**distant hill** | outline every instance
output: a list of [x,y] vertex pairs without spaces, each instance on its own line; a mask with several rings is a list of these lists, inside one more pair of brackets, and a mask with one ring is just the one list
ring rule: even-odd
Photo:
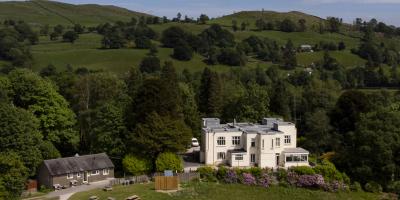
[[127,9],[114,6],[107,6],[91,4],[80,5],[76,5],[52,1],[38,0],[33,0],[31,1],[16,1],[0,2],[0,20],[2,21],[6,19],[23,20],[29,23],[34,24],[41,25],[45,24],[54,25],[58,24],[71,25],[74,23],[79,23],[83,25],[96,25],[100,23],[113,22],[120,20],[126,21],[133,17],[146,16],[151,16],[145,13],[135,12]]
[[232,26],[232,20],[236,20],[239,24],[243,22],[249,22],[252,28],[255,28],[255,21],[261,18],[267,21],[273,22],[278,21],[282,21],[287,18],[291,20],[296,23],[301,19],[305,19],[307,27],[311,27],[314,25],[318,25],[322,21],[326,21],[319,17],[311,15],[296,11],[287,12],[265,11],[242,11],[229,15],[228,15],[211,20],[211,23],[218,23],[222,25],[228,26]]

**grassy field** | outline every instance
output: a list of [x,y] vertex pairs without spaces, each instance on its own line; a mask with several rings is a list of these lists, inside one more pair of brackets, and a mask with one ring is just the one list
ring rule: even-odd
[[[120,73],[124,73],[131,67],[138,66],[140,62],[147,54],[148,50],[128,48],[124,49],[100,49],[101,36],[97,34],[82,34],[78,40],[74,44],[66,43],[59,41],[51,41],[46,37],[41,37],[38,45],[32,46],[32,51],[35,62],[33,68],[36,72],[50,64],[51,64],[61,69],[69,64],[75,68],[80,67],[85,67],[94,70],[105,70]],[[171,57],[173,50],[169,48],[160,48],[158,50],[158,56],[162,62],[169,60],[173,61],[174,65],[178,71],[182,70],[186,68],[193,72],[202,71],[207,66],[203,61],[203,57],[197,54],[193,58],[191,61],[179,61],[172,58]],[[250,59],[247,66],[251,68],[259,66],[266,68],[271,63],[266,63],[261,61]],[[227,71],[233,67],[222,65],[213,65],[212,68],[218,71]]]
[[[366,61],[358,56],[353,54],[349,51],[332,51],[331,50],[330,55],[336,59],[337,59],[340,64],[349,68],[353,67],[362,66],[366,63]],[[297,60],[299,65],[304,66],[308,66],[312,63],[315,63],[322,60],[323,58],[324,53],[325,52],[321,51],[320,52],[316,52],[310,53],[306,52],[297,54]]]
[[159,193],[154,190],[153,184],[146,184],[127,186],[120,186],[114,187],[112,192],[105,192],[99,189],[86,192],[77,193],[70,198],[70,200],[81,200],[88,199],[90,196],[95,195],[102,199],[107,199],[107,197],[113,197],[118,200],[122,200],[131,195],[138,195],[143,200],[178,200],[182,199],[205,200],[253,200],[257,199],[280,200],[307,200],[311,199],[336,200],[355,200],[362,199],[366,200],[371,199],[378,199],[379,195],[361,192],[350,192],[332,193],[314,190],[303,189],[299,188],[271,187],[267,189],[260,187],[255,187],[240,185],[230,185],[211,183],[193,183],[184,187],[181,191],[169,194]]
[[6,19],[23,20],[34,25],[42,25],[47,24],[54,25],[58,24],[71,25],[74,23],[79,23],[88,26],[95,26],[101,23],[119,21],[117,20],[128,21],[132,17],[146,15],[142,13],[131,11],[126,9],[113,6],[103,6],[91,4],[81,5],[77,5],[62,3],[53,1],[37,0],[32,1],[19,1],[0,2],[0,20],[2,21]]

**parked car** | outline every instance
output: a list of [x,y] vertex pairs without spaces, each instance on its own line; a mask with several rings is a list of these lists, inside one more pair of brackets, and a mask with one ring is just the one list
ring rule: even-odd
[[198,147],[199,145],[199,143],[197,139],[196,138],[192,138],[192,144],[191,142],[193,148],[194,147]]

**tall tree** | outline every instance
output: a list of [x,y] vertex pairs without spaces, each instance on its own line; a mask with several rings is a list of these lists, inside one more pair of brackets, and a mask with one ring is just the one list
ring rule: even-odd
[[212,72],[209,68],[205,68],[202,75],[201,79],[201,83],[199,91],[199,109],[202,113],[211,117],[212,116],[216,117],[220,116],[222,108],[222,99],[223,101],[221,94],[221,84],[219,75],[215,72]]
[[21,194],[25,187],[26,180],[28,176],[28,169],[24,165],[20,158],[16,153],[10,152],[3,152],[3,150],[0,154],[0,199],[15,200],[20,199]]
[[284,51],[283,50],[284,65],[286,69],[293,69],[297,66],[296,49],[295,49],[292,41],[290,40],[286,43]]

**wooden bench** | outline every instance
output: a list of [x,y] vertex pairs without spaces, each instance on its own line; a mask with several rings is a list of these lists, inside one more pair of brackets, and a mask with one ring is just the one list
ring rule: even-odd
[[128,197],[124,200],[140,200],[140,197],[136,195],[134,195],[132,196]]

